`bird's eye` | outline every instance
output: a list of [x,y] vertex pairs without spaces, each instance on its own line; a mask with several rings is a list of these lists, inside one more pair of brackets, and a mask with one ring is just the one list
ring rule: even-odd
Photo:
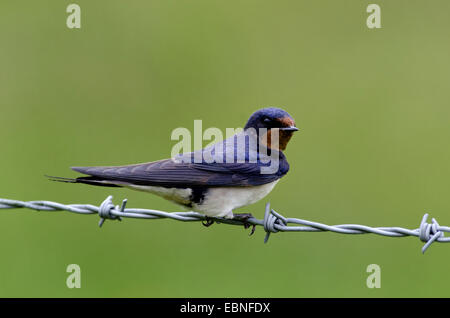
[[267,117],[262,120],[266,123],[269,123],[273,121],[269,118]]

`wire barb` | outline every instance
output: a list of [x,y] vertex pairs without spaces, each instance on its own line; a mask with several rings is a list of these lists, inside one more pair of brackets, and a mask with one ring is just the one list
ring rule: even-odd
[[[418,229],[407,229],[399,227],[371,227],[363,225],[353,224],[330,225],[294,218],[287,218],[270,208],[270,203],[266,204],[264,219],[260,220],[253,217],[245,220],[245,224],[249,224],[263,227],[266,234],[263,242],[267,243],[271,233],[284,232],[321,232],[326,231],[344,234],[373,234],[391,237],[398,237],[415,236],[425,243],[422,249],[422,254],[435,242],[450,242],[450,237],[445,237],[444,232],[450,233],[450,227],[442,226],[433,218],[431,224],[427,223],[428,216],[427,212],[423,217]],[[186,222],[190,222],[210,220],[220,223],[232,225],[244,225],[243,221],[235,219],[216,218],[212,218],[196,212],[168,212],[146,209],[126,208],[127,199],[124,199],[121,206],[115,206],[112,201],[113,197],[109,196],[98,206],[87,204],[73,204],[65,205],[60,203],[49,201],[31,201],[27,202],[23,201],[4,199],[0,199],[0,209],[28,208],[33,210],[50,212],[55,211],[66,211],[81,214],[98,214],[100,218],[99,225],[101,227],[106,219],[120,221],[124,218],[155,219],[169,219]]]
[[433,218],[432,219],[432,224],[427,224],[428,214],[426,213],[423,218],[419,228],[419,237],[422,242],[426,242],[422,249],[422,253],[425,253],[429,246],[439,238],[444,237],[444,233],[441,229],[437,221]]
[[270,203],[266,204],[264,219],[263,220],[263,225],[265,232],[266,230],[266,235],[264,239],[264,243],[267,243],[270,235],[272,233],[280,232],[279,231],[276,226],[287,226],[287,219],[282,216],[274,211],[275,210],[270,209]]

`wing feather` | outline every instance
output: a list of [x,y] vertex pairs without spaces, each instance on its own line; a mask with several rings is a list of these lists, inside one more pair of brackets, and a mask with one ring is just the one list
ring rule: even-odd
[[189,163],[175,162],[170,159],[164,160],[146,163],[123,166],[78,167],[71,167],[75,171],[104,180],[124,182],[137,185],[172,187],[177,187],[226,186],[252,186],[266,184],[281,178],[286,173],[289,167],[285,160],[276,173],[270,174],[261,174],[261,163],[255,163]]

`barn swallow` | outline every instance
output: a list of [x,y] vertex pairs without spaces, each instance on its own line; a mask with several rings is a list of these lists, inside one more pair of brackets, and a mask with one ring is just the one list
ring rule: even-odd
[[[252,214],[233,214],[233,210],[255,203],[268,195],[277,183],[289,171],[289,165],[283,152],[294,132],[298,130],[292,117],[285,111],[279,108],[263,108],[253,113],[248,120],[242,132],[206,148],[189,153],[179,155],[174,158],[138,164],[118,166],[71,167],[73,170],[86,175],[74,179],[70,178],[51,177],[52,180],[66,182],[111,187],[121,187],[153,193],[189,209],[203,214],[207,217],[219,217],[239,219],[248,219]],[[211,221],[204,225],[211,225]],[[269,167],[274,168],[271,172]]]

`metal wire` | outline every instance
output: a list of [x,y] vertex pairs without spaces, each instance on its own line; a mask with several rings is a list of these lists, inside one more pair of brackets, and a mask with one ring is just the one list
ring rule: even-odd
[[236,219],[214,218],[195,212],[167,212],[148,209],[126,208],[127,199],[125,199],[120,207],[113,204],[112,200],[112,196],[109,196],[98,206],[87,204],[71,204],[67,205],[50,201],[30,201],[26,202],[22,201],[5,199],[0,199],[0,209],[26,208],[41,211],[65,211],[82,214],[97,214],[100,216],[99,227],[103,224],[106,219],[115,220],[120,220],[124,218],[155,219],[164,219],[164,218],[187,222],[202,221],[213,221],[217,223],[221,223],[233,225],[245,225],[262,226],[266,233],[264,240],[266,244],[271,233],[282,232],[320,232],[327,231],[344,234],[366,234],[370,233],[390,237],[396,237],[415,236],[425,243],[421,250],[423,254],[433,242],[450,242],[450,237],[445,237],[443,232],[450,232],[450,227],[444,226],[440,226],[433,217],[431,225],[427,222],[428,214],[424,215],[418,229],[407,229],[399,227],[371,227],[363,225],[352,224],[330,225],[294,218],[286,218],[270,208],[270,203],[266,204],[264,219],[260,220],[252,217],[244,221]]

